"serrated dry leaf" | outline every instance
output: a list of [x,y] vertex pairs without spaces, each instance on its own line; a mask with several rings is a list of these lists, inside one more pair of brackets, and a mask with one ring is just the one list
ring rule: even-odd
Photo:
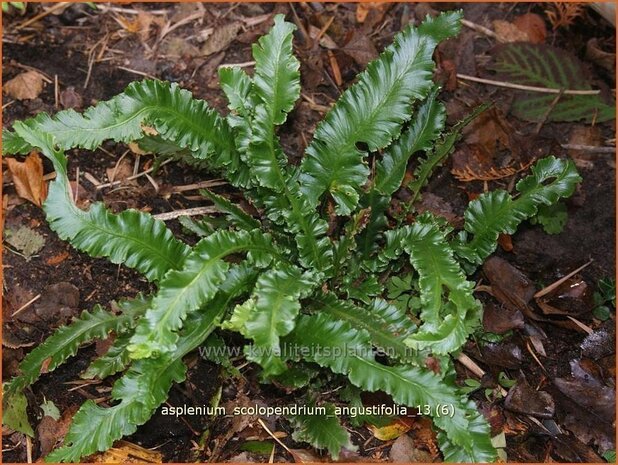
[[30,201],[36,205],[41,206],[47,196],[47,185],[43,179],[43,167],[41,157],[35,152],[31,152],[24,162],[20,162],[13,158],[7,158],[6,162],[13,179],[18,196]]
[[8,95],[18,100],[36,99],[43,90],[44,76],[37,71],[31,70],[18,75],[4,84],[3,91]]

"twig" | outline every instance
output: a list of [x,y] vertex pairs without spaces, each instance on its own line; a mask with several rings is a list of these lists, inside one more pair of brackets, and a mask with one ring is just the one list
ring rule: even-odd
[[59,109],[59,91],[58,76],[56,73],[54,76],[54,96],[55,104],[54,102],[55,109]]
[[125,157],[130,151],[131,150],[126,150],[120,157],[116,163],[109,178],[109,181],[112,182],[115,180],[115,177],[119,166],[122,161]]
[[156,77],[148,73],[122,66],[117,66],[117,68],[128,72],[134,74],[152,79],[156,79]]
[[165,221],[177,218],[183,216],[194,216],[198,215],[214,213],[218,211],[215,207],[211,206],[207,206],[205,207],[198,207],[181,210],[178,210],[159,214],[153,215],[153,218],[160,220]]
[[464,26],[482,33],[488,36],[493,38],[497,38],[497,36],[495,32],[488,28],[472,22],[462,18],[461,22]]
[[291,455],[293,456],[293,455],[288,447],[274,435],[266,425],[261,418],[258,418],[258,421],[260,424],[269,435],[282,447]]
[[68,3],[72,2],[60,2],[29,19],[19,25],[15,26],[15,30],[19,30],[24,28],[34,23],[55,11],[66,7]]
[[208,181],[203,181],[187,185],[179,186],[175,186],[171,188],[171,193],[176,193],[206,188],[214,187],[222,185],[226,185],[229,184],[225,181],[219,180],[210,180]]
[[30,438],[27,434],[26,436],[26,447],[27,463],[33,463],[32,460],[32,443]]
[[569,319],[585,332],[588,334],[592,334],[594,332],[593,329],[588,326],[582,322],[573,317],[569,315],[566,315]]
[[527,91],[533,92],[557,94],[561,92],[565,95],[596,95],[600,94],[600,90],[565,90],[553,88],[530,86],[516,84],[508,82],[485,79],[458,73],[457,78],[470,81],[482,83],[495,86]]
[[534,134],[537,135],[539,134],[543,126],[549,117],[549,116],[554,109],[557,104],[564,93],[564,89],[561,89],[560,91],[552,101],[535,128]]
[[534,294],[533,298],[537,299],[546,295],[551,292],[562,284],[570,278],[590,265],[594,261],[592,258],[590,261],[563,277]]
[[17,315],[19,313],[27,308],[32,304],[38,300],[41,296],[41,294],[39,294],[33,298],[29,301],[23,305],[21,307],[11,314],[11,317],[13,317]]
[[594,146],[574,144],[561,144],[561,147],[570,150],[576,150],[595,153],[601,153],[614,154],[616,151],[616,147],[606,146]]
[[[149,169],[132,176],[127,177],[125,180],[126,181],[132,180],[146,175],[147,174],[151,173],[154,169],[155,168],[149,168]],[[122,183],[122,181],[115,181],[106,183],[96,186],[96,190],[102,189],[107,187],[111,187]],[[168,159],[163,162],[159,165],[159,167],[164,166],[164,165],[173,161],[172,159]]]
[[[125,8],[104,5],[102,4],[97,4],[97,9],[103,12],[108,12],[108,11],[121,13],[125,14],[136,15],[140,14],[142,11],[140,10]],[[168,14],[168,10],[149,10],[147,14],[154,15],[164,16]]]
[[236,67],[240,68],[249,67],[254,65],[257,63],[254,61],[246,61],[248,62],[236,63],[229,63],[219,64],[218,69],[226,67]]

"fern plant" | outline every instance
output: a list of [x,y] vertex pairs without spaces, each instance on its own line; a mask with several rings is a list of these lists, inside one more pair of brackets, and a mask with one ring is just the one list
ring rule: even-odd
[[[416,200],[432,171],[448,156],[465,121],[445,132],[445,109],[432,82],[433,53],[437,43],[459,33],[461,12],[449,12],[404,30],[344,93],[318,126],[299,166],[290,165],[276,135],[300,95],[299,63],[292,53],[294,26],[276,15],[273,29],[253,46],[255,71],[252,77],[239,68],[221,68],[220,81],[231,111],[224,117],[174,84],[152,80],[133,83],[122,93],[81,113],[69,110],[16,123],[3,133],[3,153],[23,153],[37,148],[52,162],[57,174],[44,207],[51,229],[79,250],[133,268],[158,285],[156,293],[122,302],[116,314],[97,306],[54,334],[27,355],[21,365],[21,374],[5,385],[5,420],[14,428],[28,429],[12,419],[26,417],[22,391],[37,380],[44,366],[50,372],[77,352],[82,344],[116,334],[109,351],[91,364],[82,376],[104,378],[121,372],[111,391],[114,405],[104,408],[89,400],[78,409],[63,445],[47,455],[46,460],[70,462],[110,447],[116,439],[134,433],[164,401],[171,386],[185,378],[184,356],[204,343],[215,329],[237,331],[251,342],[244,348],[247,358],[261,367],[261,380],[303,388],[319,366],[327,368],[360,391],[385,391],[397,403],[432,416],[444,458],[448,461],[487,462],[496,458],[487,423],[456,383],[451,355],[457,353],[481,319],[481,305],[473,296],[474,283],[466,278],[495,249],[499,233],[514,233],[519,223],[535,215],[538,207],[571,195],[580,179],[572,162],[550,157],[540,160],[517,186],[515,196],[501,190],[483,194],[466,209],[464,230],[456,234],[443,220],[429,213],[418,215],[412,225],[394,225],[386,214],[391,197],[401,186],[409,159],[419,153],[415,180],[407,186]],[[78,209],[71,198],[65,151],[74,148],[93,150],[104,141],[133,142],[162,156],[179,158],[223,176],[255,205],[260,215],[252,216],[223,197],[205,190],[204,195],[229,217],[231,227],[212,232],[191,247],[174,237],[164,224],[143,212],[130,210],[114,215],[97,202],[87,211]],[[342,447],[353,447],[349,434],[337,418],[322,422],[310,417],[293,417],[300,438],[337,456]],[[388,302],[382,282],[403,268],[412,269],[420,300],[420,319],[412,320],[405,307]],[[429,354],[440,360],[441,372],[435,373],[424,365]],[[338,225],[330,230],[325,216],[332,201]],[[376,359],[375,348],[389,355]]]

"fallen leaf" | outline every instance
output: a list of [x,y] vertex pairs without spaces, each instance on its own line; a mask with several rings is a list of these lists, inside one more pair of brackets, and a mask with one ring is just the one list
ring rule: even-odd
[[3,416],[2,420],[3,424],[16,431],[18,431],[33,437],[34,433],[28,419],[27,410],[28,403],[25,394],[19,390],[18,392],[9,396],[3,396]]
[[356,19],[358,23],[363,23],[367,22],[370,27],[381,21],[385,14],[391,6],[388,2],[363,2],[357,4],[356,13]]
[[549,294],[535,300],[545,315],[566,315],[577,316],[591,311],[594,305],[593,298],[593,289],[583,280],[576,277],[572,277],[563,283]]
[[43,166],[42,161],[38,153],[33,151],[26,158],[24,162],[20,162],[13,158],[6,158],[8,168],[12,176],[18,196],[27,200],[40,207],[47,196],[47,185],[43,178]]
[[121,440],[116,443],[116,447],[113,447],[104,452],[94,455],[92,460],[96,463],[162,463],[163,457],[161,453],[155,450],[146,449],[130,442]]
[[[133,165],[129,159],[124,158],[113,167],[105,169],[109,182],[117,181],[126,181],[128,177],[132,176],[133,172]],[[137,181],[131,180],[135,183]]]
[[55,321],[59,319],[68,319],[76,314],[78,310],[80,299],[80,291],[76,286],[68,282],[60,282],[45,287],[41,295],[41,299],[33,305],[36,316],[44,321]]
[[242,22],[231,22],[216,28],[206,41],[201,50],[202,54],[206,56],[222,51],[235,40],[238,32],[242,26]]
[[386,425],[381,427],[373,425],[368,425],[369,430],[370,430],[375,438],[381,441],[390,441],[395,439],[406,433],[412,429],[412,422],[405,418],[397,419]]
[[512,22],[515,26],[526,34],[530,43],[544,43],[547,35],[545,23],[542,17],[534,13],[528,13],[516,17]]
[[486,331],[498,334],[502,334],[513,329],[520,329],[524,327],[524,318],[522,312],[516,309],[506,306],[499,306],[491,302],[485,303],[483,314],[483,327]]
[[390,450],[389,455],[390,461],[394,463],[429,463],[433,462],[433,456],[428,452],[420,449],[416,447],[412,438],[407,435],[402,435],[394,442]]
[[45,238],[37,232],[25,226],[21,226],[17,231],[7,230],[6,242],[23,254],[24,258],[28,261],[44,247],[45,243]]
[[506,368],[513,369],[519,368],[523,361],[523,355],[520,347],[513,343],[503,342],[499,343],[486,343],[481,349],[481,353],[484,361],[489,365],[494,365]]
[[514,24],[507,21],[501,20],[494,20],[493,23],[494,32],[495,32],[497,40],[502,43],[521,42],[525,42],[529,41],[529,37],[527,33],[523,31]]
[[319,45],[324,48],[331,50],[339,48],[337,44],[327,33],[323,33],[320,37],[321,29],[311,24],[308,31],[310,38],[315,40],[320,35]]
[[164,55],[170,57],[188,57],[190,58],[195,57],[201,54],[200,49],[186,40],[185,38],[177,37],[166,37],[161,45],[161,50]]
[[490,282],[493,295],[502,303],[512,309],[521,309],[527,307],[528,302],[532,299],[536,291],[534,283],[524,274],[505,260],[497,256],[493,256],[488,259],[483,266],[483,272]]
[[69,256],[70,255],[68,251],[63,251],[47,259],[45,263],[48,265],[54,266],[59,264],[66,260]]
[[356,63],[364,67],[371,61],[372,61],[378,57],[378,53],[372,41],[363,30],[355,29],[348,40],[342,48],[345,53],[354,59]]
[[589,377],[576,377],[572,376],[569,378],[555,378],[553,381],[555,386],[565,395],[585,409],[594,414],[603,421],[611,423],[615,418],[616,393],[613,388],[605,386],[600,386]]
[[44,82],[44,76],[37,71],[31,70],[18,75],[4,84],[3,89],[4,92],[11,97],[17,100],[28,100],[37,98],[43,90]]
[[57,434],[58,429],[56,420],[50,416],[45,415],[38,424],[36,430],[36,435],[39,445],[39,454],[44,457],[52,451],[58,439]]
[[60,92],[59,99],[61,106],[66,109],[68,108],[79,109],[83,106],[83,100],[80,94],[76,92],[74,86],[70,86],[64,90]]
[[309,449],[288,449],[293,458],[295,463],[317,463],[324,462],[324,458],[316,453],[316,451]]
[[547,392],[534,390],[524,379],[520,379],[515,386],[510,389],[504,403],[505,409],[518,413],[525,414],[540,418],[552,418],[555,412],[555,404],[551,395]]

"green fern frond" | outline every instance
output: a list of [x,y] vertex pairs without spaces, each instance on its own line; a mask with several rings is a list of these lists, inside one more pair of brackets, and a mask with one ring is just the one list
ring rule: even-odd
[[68,163],[63,152],[54,148],[55,139],[51,135],[38,131],[25,123],[16,123],[15,128],[17,133],[32,146],[40,148],[45,156],[52,161],[57,174],[56,180],[50,184],[49,191],[44,207],[50,227],[61,239],[68,240],[73,247],[95,257],[107,257],[112,263],[125,265],[135,269],[143,274],[150,280],[160,280],[169,269],[179,268],[190,250],[188,246],[175,238],[162,221],[153,219],[151,215],[135,210],[127,210],[117,215],[109,213],[101,202],[93,204],[88,211],[81,210],[73,203],[66,167]]
[[399,188],[404,177],[409,158],[418,151],[429,151],[432,147],[435,140],[440,134],[444,127],[446,118],[446,111],[444,105],[436,99],[439,88],[432,91],[413,116],[410,126],[402,132],[401,136],[387,148],[382,158],[376,165],[376,170],[374,186],[380,193],[390,196]]
[[[369,392],[383,391],[391,395],[394,401],[401,405],[412,407],[428,405],[435,425],[446,433],[447,437],[455,444],[465,449],[473,456],[476,444],[468,431],[469,426],[468,411],[462,408],[463,399],[456,391],[431,371],[420,367],[402,366],[387,366],[377,362],[372,352],[369,332],[354,329],[347,323],[333,318],[326,313],[311,316],[303,315],[299,319],[295,330],[286,338],[286,342],[296,347],[308,347],[313,349],[303,352],[303,357],[337,373],[347,375],[351,383]],[[494,448],[477,450],[477,455],[485,457],[488,462],[495,458]],[[441,405],[452,406],[452,415],[441,415],[437,412]]]
[[[294,428],[293,439],[299,442],[307,442],[317,449],[326,449],[334,460],[338,460],[342,447],[352,451],[358,449],[352,444],[350,434],[341,424],[340,420],[335,414],[335,405],[328,403],[320,406],[326,410],[326,415],[297,415],[289,417]],[[309,405],[310,409],[314,405]]]
[[[496,249],[499,233],[513,234],[520,223],[536,214],[540,205],[553,205],[562,198],[569,197],[574,191],[577,185],[582,179],[572,161],[560,159],[550,156],[536,162],[531,169],[532,174],[521,180],[516,184],[516,189],[520,194],[514,199],[507,191],[500,190],[484,193],[470,203],[464,214],[465,221],[464,228],[466,233],[453,242],[452,246],[458,255],[474,265],[478,265]],[[469,240],[466,235],[473,235]]]
[[270,236],[259,230],[249,231],[223,231],[213,233],[199,242],[185,260],[183,268],[168,272],[160,283],[158,292],[153,299],[151,306],[138,324],[128,349],[133,359],[147,358],[174,351],[179,337],[177,330],[181,328],[187,315],[206,305],[215,295],[229,268],[229,263],[223,260],[228,256],[242,252],[247,252],[248,261],[260,267],[266,266],[278,253],[271,243]]
[[203,196],[209,199],[219,211],[227,214],[228,219],[238,227],[245,230],[250,231],[261,227],[261,223],[236,205],[231,202],[223,196],[218,195],[207,189],[202,189],[198,192]]
[[314,312],[328,314],[338,320],[345,321],[355,329],[367,331],[370,336],[372,344],[388,355],[393,356],[395,359],[409,363],[418,364],[413,352],[404,342],[405,338],[415,331],[415,326],[409,318],[395,307],[381,299],[377,299],[367,308],[361,308],[348,301],[339,300],[333,293],[325,293],[311,299],[311,308]]
[[46,462],[79,462],[79,459],[95,452],[107,450],[117,440],[136,431],[137,426],[146,422],[157,407],[165,401],[172,383],[184,381],[185,367],[182,362],[182,358],[201,344],[217,326],[232,300],[250,289],[255,280],[256,274],[254,270],[245,266],[235,266],[230,271],[215,298],[206,309],[192,314],[174,351],[157,358],[153,358],[136,361],[122,378],[115,382],[112,392],[112,398],[121,402],[110,408],[102,408],[90,400],[86,401],[74,416],[63,446],[53,451],[45,458]]
[[254,304],[245,323],[244,335],[254,340],[248,359],[258,362],[263,368],[263,376],[277,375],[286,370],[285,365],[279,356],[280,351],[279,340],[293,330],[296,318],[299,313],[301,306],[299,300],[310,292],[315,285],[311,277],[304,273],[297,267],[281,264],[275,268],[267,271],[258,278],[253,299]]
[[438,42],[459,32],[461,12],[442,14],[436,18],[429,18],[417,28],[409,27],[396,36],[393,44],[386,48],[379,58],[368,65],[366,71],[361,74],[358,81],[346,91],[318,126],[301,165],[301,176],[303,191],[313,205],[317,205],[320,196],[327,190],[331,193],[337,204],[337,214],[349,214],[355,207],[359,198],[357,189],[366,183],[369,172],[364,160],[366,154],[357,148],[357,144],[366,143],[370,152],[384,148],[398,135],[402,125],[410,118],[409,109],[414,100],[425,98],[432,89],[433,52]]
[[411,190],[412,194],[411,204],[414,204],[419,197],[421,189],[426,185],[431,175],[437,167],[441,165],[452,152],[455,144],[461,137],[461,131],[473,120],[481,113],[491,106],[489,104],[482,104],[477,107],[463,119],[452,127],[431,150],[428,150],[425,158],[420,158],[420,161],[414,173],[414,180],[408,184],[408,188]]
[[420,316],[423,322],[420,331],[406,339],[406,344],[413,348],[422,349],[427,347],[437,354],[447,354],[456,350],[463,345],[472,329],[469,324],[469,311],[478,317],[481,305],[473,296],[474,283],[467,280],[461,268],[454,258],[444,232],[436,225],[431,214],[422,214],[408,230],[407,237],[404,241],[406,251],[409,255],[411,264],[419,274],[419,284],[422,309]]

